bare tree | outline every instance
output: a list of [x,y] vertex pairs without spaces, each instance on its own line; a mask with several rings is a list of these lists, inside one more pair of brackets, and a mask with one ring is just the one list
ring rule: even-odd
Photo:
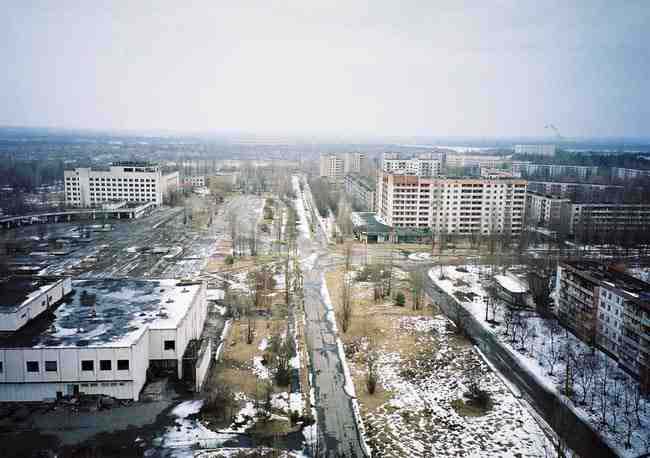
[[424,289],[425,283],[424,274],[421,270],[416,270],[409,273],[409,279],[411,286],[413,298],[412,305],[414,310],[419,310],[423,306],[425,293]]
[[543,358],[548,365],[548,375],[553,375],[555,366],[557,363],[561,355],[560,340],[561,326],[555,318],[548,321],[547,331],[548,330],[546,337],[545,347],[542,352]]
[[378,354],[374,340],[370,337],[367,338],[368,343],[368,347],[366,348],[366,352],[364,353],[367,371],[366,380],[366,386],[369,394],[373,394],[375,393],[378,380]]
[[341,291],[341,309],[337,314],[339,323],[344,334],[349,328],[352,318],[352,280],[349,274],[344,274],[343,284]]

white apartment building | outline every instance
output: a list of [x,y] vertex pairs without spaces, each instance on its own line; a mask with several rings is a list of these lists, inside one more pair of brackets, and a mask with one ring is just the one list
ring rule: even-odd
[[374,211],[376,202],[375,182],[356,174],[354,175],[350,174],[345,176],[344,182],[345,192],[352,201],[358,203],[363,209],[363,211]]
[[446,157],[446,166],[449,168],[462,168],[471,167],[495,169],[499,168],[505,164],[509,164],[512,162],[510,157],[497,155],[467,154],[448,154]]
[[606,195],[616,198],[622,194],[624,187],[619,185],[599,184],[570,182],[546,181],[528,180],[528,191],[574,199],[578,197]]
[[336,183],[343,183],[344,177],[349,174],[361,173],[365,171],[367,159],[364,153],[343,153],[339,154],[321,154],[320,159],[320,176]]
[[515,153],[518,154],[536,155],[547,156],[554,156],[556,153],[556,145],[552,144],[520,144],[515,146]]
[[414,175],[422,177],[440,176],[444,168],[445,158],[446,154],[443,152],[431,152],[429,153],[423,153],[413,157],[406,158],[398,153],[384,153],[382,157],[382,171],[390,173],[399,173],[407,175]]
[[565,165],[549,164],[536,164],[524,162],[519,162],[513,163],[513,173],[519,174],[525,177],[533,176],[548,177],[560,177],[567,176],[582,179],[586,179],[598,175],[600,167],[594,166]]
[[624,180],[633,179],[644,178],[650,177],[650,170],[629,169],[629,168],[614,167],[612,170],[612,176],[619,179]]
[[561,226],[563,212],[570,203],[570,199],[545,194],[535,193],[528,190],[526,197],[526,223],[530,226],[541,226],[546,227],[552,230],[559,230]]
[[183,284],[173,280],[95,279],[72,281],[73,296],[54,310],[46,326],[32,322],[22,328],[19,335],[10,335],[0,338],[0,402],[53,400],[62,395],[91,394],[103,394],[122,399],[138,399],[147,379],[147,371],[162,368],[176,370],[179,378],[188,379],[200,386],[206,375],[212,353],[210,344],[207,352],[192,351],[192,358],[188,362],[186,349],[203,348],[201,337],[207,313],[204,283]]
[[133,162],[114,163],[108,170],[94,170],[90,168],[79,168],[64,171],[65,200],[66,204],[79,207],[95,207],[106,201],[151,202],[157,205],[162,205],[164,197],[175,188],[178,187],[178,171],[164,176],[159,167],[153,164]]
[[206,185],[206,177],[203,175],[196,175],[192,176],[187,176],[183,178],[183,182],[184,184],[193,188],[205,187]]
[[435,232],[464,235],[474,233],[489,234],[500,233],[521,234],[525,212],[526,181],[517,179],[448,178],[420,177],[413,175],[403,175],[381,172],[378,179],[377,198],[377,211],[382,220],[391,227],[430,228]]

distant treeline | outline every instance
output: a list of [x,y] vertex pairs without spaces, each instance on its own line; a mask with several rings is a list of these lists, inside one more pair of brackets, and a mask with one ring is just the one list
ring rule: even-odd
[[581,152],[571,152],[559,150],[554,156],[548,156],[526,155],[517,154],[513,156],[513,160],[523,160],[541,164],[573,165],[592,166],[607,168],[618,167],[645,170],[650,170],[650,155],[643,156],[639,153],[619,153],[613,154],[597,153],[589,154]]
[[46,160],[4,160],[0,161],[0,187],[4,187],[9,186],[18,191],[28,192],[32,192],[40,186],[52,184],[63,179],[64,163],[62,160]]

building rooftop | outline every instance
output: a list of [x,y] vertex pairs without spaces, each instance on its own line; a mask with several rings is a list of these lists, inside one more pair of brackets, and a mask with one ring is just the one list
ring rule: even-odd
[[201,284],[180,284],[175,280],[94,279],[90,280],[76,280],[72,282],[73,294],[51,313],[36,319],[14,334],[0,340],[0,348],[15,347],[129,347],[148,329],[171,329],[177,327],[189,309],[192,302],[200,288]]
[[506,290],[511,293],[516,294],[521,294],[527,292],[527,288],[522,282],[515,278],[511,276],[505,275],[495,275],[494,278],[499,285]]
[[33,298],[55,286],[61,279],[46,277],[32,277],[10,276],[5,280],[0,282],[0,313],[11,313],[21,308],[21,306]]

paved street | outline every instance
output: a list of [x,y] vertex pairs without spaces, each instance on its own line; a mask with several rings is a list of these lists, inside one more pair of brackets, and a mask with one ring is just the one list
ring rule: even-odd
[[326,316],[326,306],[322,295],[323,273],[330,262],[324,235],[317,224],[317,240],[312,240],[301,234],[299,243],[301,258],[305,260],[316,253],[316,258],[312,265],[307,261],[303,261],[306,323],[305,333],[309,352],[315,394],[319,441],[318,452],[321,457],[364,457],[354,418],[351,399],[344,391],[345,382],[343,368],[337,351],[336,334]]

